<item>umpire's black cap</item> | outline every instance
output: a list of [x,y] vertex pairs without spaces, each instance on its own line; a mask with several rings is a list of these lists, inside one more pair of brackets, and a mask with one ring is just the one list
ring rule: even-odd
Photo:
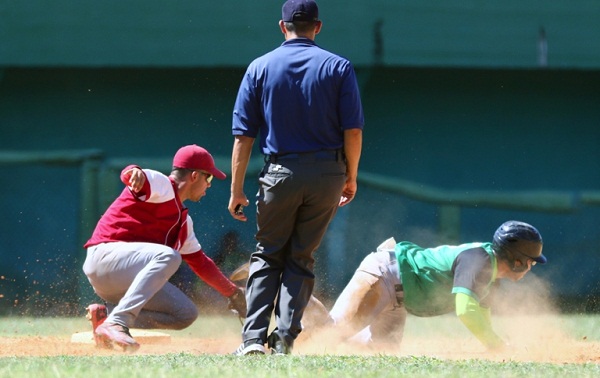
[[305,21],[318,21],[319,17],[319,12],[318,7],[315,1],[311,0],[288,0],[283,4],[282,11],[282,19],[284,22]]

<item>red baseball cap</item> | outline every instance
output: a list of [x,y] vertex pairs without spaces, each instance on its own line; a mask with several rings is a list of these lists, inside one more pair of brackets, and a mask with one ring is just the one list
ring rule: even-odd
[[216,168],[212,155],[205,149],[194,144],[182,147],[177,151],[173,159],[173,167],[196,170],[201,170],[209,173],[218,179],[222,180],[226,178],[226,174]]

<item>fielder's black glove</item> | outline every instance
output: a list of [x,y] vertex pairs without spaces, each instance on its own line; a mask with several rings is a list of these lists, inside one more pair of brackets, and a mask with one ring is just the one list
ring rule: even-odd
[[238,287],[232,295],[228,297],[228,308],[235,313],[241,318],[246,318],[247,310],[246,300],[244,291]]

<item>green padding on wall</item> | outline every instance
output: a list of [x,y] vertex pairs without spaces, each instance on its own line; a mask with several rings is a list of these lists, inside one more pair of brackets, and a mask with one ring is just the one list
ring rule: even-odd
[[[600,2],[595,0],[575,1],[555,0],[455,1],[391,0],[322,0],[320,4],[320,13],[325,25],[317,40],[322,46],[349,58],[357,65],[375,64],[413,66],[514,67],[599,68],[600,52],[596,43],[600,38]],[[277,26],[280,15],[280,2],[266,1],[233,1],[181,0],[168,2],[155,0],[105,1],[30,0],[4,2],[0,9],[0,66],[75,66],[98,67],[148,66],[183,67],[245,66],[255,57],[277,46],[284,39]]]

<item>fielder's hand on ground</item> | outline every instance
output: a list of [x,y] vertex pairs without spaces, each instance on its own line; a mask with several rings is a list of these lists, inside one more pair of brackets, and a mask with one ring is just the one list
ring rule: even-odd
[[228,308],[234,312],[242,319],[246,318],[246,301],[244,291],[238,287],[234,293],[228,299],[229,303]]

